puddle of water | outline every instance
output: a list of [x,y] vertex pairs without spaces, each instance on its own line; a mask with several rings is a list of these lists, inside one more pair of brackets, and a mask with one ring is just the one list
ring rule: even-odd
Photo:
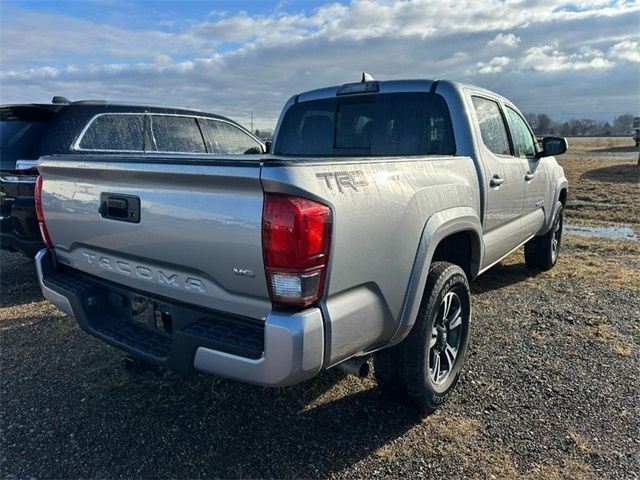
[[579,225],[564,225],[564,233],[571,235],[585,237],[596,237],[614,240],[627,240],[640,241],[640,235],[633,229],[629,227],[595,227]]

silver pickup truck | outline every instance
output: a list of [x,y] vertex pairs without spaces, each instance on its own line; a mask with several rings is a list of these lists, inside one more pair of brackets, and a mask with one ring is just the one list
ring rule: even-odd
[[368,356],[373,353],[374,373],[382,390],[411,401],[427,413],[441,405],[458,381],[468,342],[471,311],[468,283],[524,243],[526,265],[543,271],[555,266],[560,248],[563,206],[567,197],[567,180],[553,156],[566,151],[566,140],[549,136],[540,147],[521,113],[508,99],[475,86],[440,80],[378,81],[363,77],[363,81],[301,93],[287,101],[277,125],[271,154],[251,155],[98,153],[82,157],[54,156],[42,158],[36,191],[38,216],[48,247],[37,255],[37,270],[44,296],[78,321],[87,332],[143,361],[185,372],[196,370],[262,385],[280,386],[298,383],[334,366],[365,374]]

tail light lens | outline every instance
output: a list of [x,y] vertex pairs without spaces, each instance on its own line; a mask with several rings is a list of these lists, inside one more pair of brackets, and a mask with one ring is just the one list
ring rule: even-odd
[[47,229],[44,217],[42,205],[42,193],[43,177],[38,175],[35,185],[35,200],[36,214],[40,229],[42,237],[47,248],[53,248],[53,244],[50,237],[49,233]]
[[321,298],[323,293],[330,248],[332,224],[331,210],[326,205],[304,198],[294,196],[266,193],[265,198],[262,226],[263,249],[266,273],[271,299],[274,304],[304,306],[315,303]]

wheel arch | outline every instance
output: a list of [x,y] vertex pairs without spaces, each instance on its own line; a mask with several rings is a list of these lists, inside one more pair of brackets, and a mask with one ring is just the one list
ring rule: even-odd
[[[423,296],[430,267],[433,261],[449,261],[453,263],[462,262],[460,266],[471,280],[477,276],[481,265],[483,251],[481,222],[477,211],[470,207],[455,207],[432,214],[425,224],[418,245],[411,274],[405,294],[403,305],[398,321],[398,325],[389,342],[390,346],[396,344],[404,339],[413,326]],[[465,252],[461,253],[457,251],[456,246],[465,248]]]
[[552,201],[550,205],[549,215],[546,217],[544,226],[541,230],[542,233],[546,233],[551,228],[557,212],[557,203],[561,202],[563,209],[566,205],[568,194],[568,180],[563,176],[557,180],[553,193]]

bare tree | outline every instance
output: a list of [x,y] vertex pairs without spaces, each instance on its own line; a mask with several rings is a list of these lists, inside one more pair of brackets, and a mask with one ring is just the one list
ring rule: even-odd
[[586,118],[575,118],[562,122],[556,122],[549,115],[542,113],[525,113],[525,117],[534,131],[535,135],[551,135],[556,134],[566,136],[628,136],[632,131],[632,127],[634,120],[633,114],[623,114],[616,116],[612,123],[605,121]]
[[553,134],[555,130],[552,119],[548,115],[544,114],[537,114],[537,128],[541,134]]
[[631,131],[632,126],[633,122],[633,115],[629,114],[623,114],[618,116],[614,119],[612,127],[613,127],[613,133],[617,135],[628,135]]

